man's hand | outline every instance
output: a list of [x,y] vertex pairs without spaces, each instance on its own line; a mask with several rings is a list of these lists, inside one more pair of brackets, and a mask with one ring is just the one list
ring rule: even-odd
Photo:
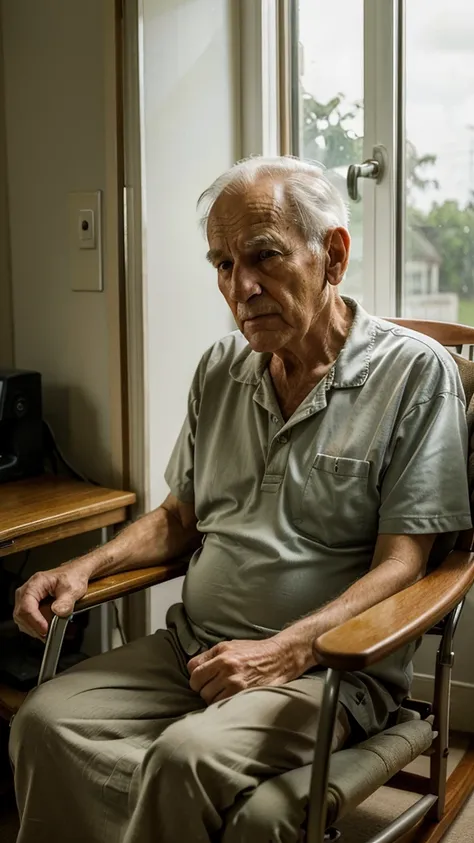
[[[85,595],[87,590],[89,577],[89,572],[84,565],[75,562],[46,571],[37,572],[22,586],[16,592],[13,618],[21,631],[34,637],[44,639],[47,633],[50,619],[53,613],[61,617],[66,617],[72,613],[76,601]],[[54,602],[49,606],[40,608],[40,603],[48,597],[55,597]]]
[[244,640],[236,640],[220,643],[189,661],[188,668],[191,677],[190,685],[193,690],[199,693],[208,705],[232,696],[240,691],[257,686],[281,685],[301,675],[299,667],[290,648],[274,637],[262,641]]

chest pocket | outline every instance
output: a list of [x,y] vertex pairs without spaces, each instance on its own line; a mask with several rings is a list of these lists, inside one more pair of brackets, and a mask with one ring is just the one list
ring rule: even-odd
[[341,545],[352,546],[373,543],[376,537],[378,505],[369,489],[369,478],[371,466],[370,461],[339,457],[320,453],[317,454],[303,489],[300,512],[297,521],[298,528],[305,533],[328,546]]

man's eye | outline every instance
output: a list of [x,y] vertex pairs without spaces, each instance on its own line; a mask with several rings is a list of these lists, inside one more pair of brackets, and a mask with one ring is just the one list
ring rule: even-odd
[[221,271],[227,271],[231,268],[232,264],[233,263],[229,260],[224,260],[218,264],[218,270]]
[[278,251],[271,249],[260,250],[258,257],[259,261],[264,261],[268,259],[278,255],[279,253]]

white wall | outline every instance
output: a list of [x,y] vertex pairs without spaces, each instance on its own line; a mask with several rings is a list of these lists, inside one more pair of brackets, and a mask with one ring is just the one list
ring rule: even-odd
[[111,411],[109,395],[107,293],[72,293],[68,277],[68,232],[67,199],[69,191],[106,189],[106,169],[104,53],[106,18],[110,4],[96,0],[0,0],[3,24],[6,128],[10,209],[15,366],[39,370],[43,376],[45,415],[53,427],[62,449],[81,470],[102,482],[110,482],[110,439]]
[[[196,199],[208,184],[239,157],[238,134],[237,69],[233,61],[238,49],[233,0],[143,0],[143,138],[145,199],[144,203],[146,308],[145,313],[147,372],[146,379],[148,435],[149,504],[156,507],[168,492],[162,475],[185,414],[187,393],[194,370],[203,351],[216,339],[231,330],[232,322],[226,306],[217,289],[214,273],[205,260],[206,244],[197,226]],[[179,598],[180,582],[155,588],[151,594],[150,620],[152,629],[163,623],[167,604]]]
[[[107,85],[116,86],[110,57],[114,46],[114,0],[0,0],[0,14],[3,32],[4,110],[9,203],[8,226],[1,217],[4,182],[0,186],[0,273],[9,257],[5,249],[11,247],[14,344],[14,366],[39,370],[43,376],[44,417],[51,423],[64,454],[82,471],[105,484],[115,483],[120,476],[121,455],[116,456],[116,420],[121,418],[121,403],[112,401],[114,375],[111,371],[111,330],[116,341],[119,329],[117,313],[110,308],[117,279],[109,271],[114,262],[112,238],[104,241],[105,289],[103,293],[72,293],[68,277],[68,192],[103,190],[105,232],[117,203],[110,190],[110,169],[115,143],[114,96],[107,96]],[[60,563],[95,546],[100,538],[96,532],[33,551],[28,572]],[[98,646],[98,611],[92,613],[85,649],[93,652]],[[2,121],[0,116],[0,160],[2,147]],[[0,304],[5,301],[5,286],[0,291]],[[11,557],[8,563],[15,567],[17,557]],[[11,243],[6,243],[9,224]]]

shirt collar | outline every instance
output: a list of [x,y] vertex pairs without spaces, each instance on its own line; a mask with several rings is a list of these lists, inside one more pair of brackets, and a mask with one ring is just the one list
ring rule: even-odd
[[[377,322],[352,298],[343,295],[344,301],[354,310],[354,319],[346,341],[326,379],[326,389],[333,388],[346,388],[362,386],[367,379],[377,330]],[[230,367],[230,375],[236,381],[250,385],[258,385],[262,378],[271,358],[271,353],[260,353],[252,351],[248,345],[241,351]]]

